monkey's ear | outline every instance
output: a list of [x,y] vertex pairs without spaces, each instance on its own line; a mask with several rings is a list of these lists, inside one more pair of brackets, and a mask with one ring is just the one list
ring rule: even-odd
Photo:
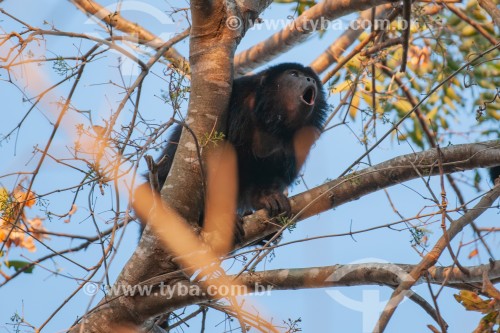
[[259,86],[261,87],[264,86],[266,80],[268,76],[267,73],[262,73],[260,76],[259,82]]

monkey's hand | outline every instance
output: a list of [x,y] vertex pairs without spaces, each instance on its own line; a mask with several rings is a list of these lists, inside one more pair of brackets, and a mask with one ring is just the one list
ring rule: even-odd
[[272,191],[264,193],[258,198],[255,207],[258,209],[265,208],[268,212],[270,217],[275,217],[283,213],[284,213],[285,217],[291,217],[291,207],[290,202],[283,192],[279,191]]

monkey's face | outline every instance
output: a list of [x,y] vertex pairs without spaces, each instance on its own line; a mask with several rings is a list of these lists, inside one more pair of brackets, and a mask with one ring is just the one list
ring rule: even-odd
[[295,69],[289,69],[279,75],[274,83],[277,96],[281,99],[277,101],[280,106],[277,111],[283,119],[285,125],[290,129],[300,127],[306,119],[310,117],[315,107],[316,99],[318,95],[318,86],[315,78],[307,72]]
[[255,94],[255,104],[251,107],[258,122],[261,130],[278,135],[292,135],[299,129],[304,126],[310,125],[317,126],[321,123],[324,116],[325,102],[323,90],[321,81],[311,68],[292,63],[286,63],[275,66],[256,75],[258,78],[258,87]]

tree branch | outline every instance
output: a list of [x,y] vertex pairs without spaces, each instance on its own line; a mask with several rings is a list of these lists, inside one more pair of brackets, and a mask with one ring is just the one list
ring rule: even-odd
[[489,0],[478,0],[479,5],[492,17],[493,21],[497,27],[498,28],[500,29],[500,11],[497,6],[493,1]]
[[[224,113],[228,106],[231,93],[234,50],[245,31],[245,26],[235,30],[224,24],[230,16],[236,16],[244,21],[260,12],[268,5],[267,1],[253,1],[250,8],[245,2],[240,9],[236,3],[219,0],[212,1],[196,0],[191,2],[192,24],[190,34],[191,91],[186,122],[190,132],[183,131],[171,169],[162,191],[162,199],[171,208],[169,217],[177,216],[177,223],[186,221],[193,226],[198,224],[203,201],[203,184],[205,180],[201,177],[201,161],[193,156],[193,149],[198,146],[194,141],[208,137],[224,123]],[[156,276],[162,275],[169,285],[179,283],[190,284],[174,260],[175,252],[164,247],[163,238],[175,238],[177,233],[159,231],[161,241],[150,228],[159,224],[149,223],[134,254],[122,270],[114,286],[131,285],[138,285]],[[139,325],[149,318],[165,311],[165,299],[150,296],[136,297],[107,296],[70,331],[75,332],[112,332],[117,325]],[[211,144],[203,147],[202,158],[214,149]],[[194,247],[199,245],[196,235],[190,230],[193,241],[188,246]],[[146,207],[142,207],[143,217],[148,216]],[[161,207],[163,203],[157,202],[156,206]],[[171,188],[179,189],[172,192]],[[182,303],[182,296],[178,301]],[[164,223],[163,228],[169,225]],[[114,295],[123,295],[119,292]],[[178,300],[175,294],[173,299]]]
[[[415,284],[426,283],[426,279],[419,277],[416,281],[409,275],[418,265],[383,263],[361,263],[359,264],[351,264],[303,268],[270,270],[258,272],[245,273],[240,276],[241,282],[254,292],[256,285],[272,290],[285,290],[351,286],[370,285],[383,285],[391,287],[398,287],[403,281],[410,280]],[[441,285],[446,281],[451,288],[457,285],[462,287],[464,283],[481,285],[483,281],[483,272],[487,272],[488,278],[493,282],[498,282],[500,278],[500,261],[495,261],[492,265],[488,264],[466,267],[471,272],[469,276],[464,275],[456,266],[442,266],[429,268],[429,277],[432,284]]]
[[[367,9],[361,13],[357,20],[350,24],[348,29],[342,33],[343,34],[334,41],[328,48],[309,65],[318,74],[322,73],[331,65],[338,62],[343,52],[351,46],[361,35],[364,31],[363,27],[366,21],[371,19],[371,13],[372,9]],[[387,17],[393,8],[392,4],[388,4],[376,7],[375,21],[387,18],[391,21],[392,17]],[[427,5],[424,9],[423,15],[433,15],[440,11],[442,7],[437,5],[433,6]],[[377,45],[375,47],[380,50],[382,48]],[[365,54],[369,54],[372,52],[368,52]],[[374,51],[375,49],[370,50]]]
[[321,18],[330,21],[348,15],[354,12],[364,10],[376,6],[396,2],[393,0],[363,0],[357,1],[345,0],[341,1],[333,0],[325,0],[305,11],[286,28],[276,33],[267,39],[242,52],[235,57],[235,74],[242,75],[264,63],[269,61],[284,52],[299,44],[308,38],[310,34],[321,27]]
[[[416,284],[427,283],[424,279],[420,278],[414,281],[410,274],[418,265],[383,263],[364,263],[360,264],[353,264],[287,269],[281,269],[247,273],[241,274],[238,278],[243,287],[233,291],[240,295],[255,292],[264,291],[308,289],[351,286],[374,285],[382,285],[390,287],[398,287],[402,282],[410,280]],[[432,284],[441,285],[446,282],[449,287],[462,289],[464,285],[468,285],[469,289],[474,289],[476,283],[479,289],[486,271],[490,282],[500,282],[500,261],[496,261],[490,264],[466,267],[471,274],[467,276],[454,266],[434,267],[429,268],[428,273],[429,280]],[[164,312],[170,312],[187,305],[198,304],[211,300],[207,295],[189,293],[177,294],[172,297],[168,297],[159,294],[148,297],[162,303]],[[186,281],[180,281],[170,286],[171,290],[179,291],[183,289],[192,290],[197,286]],[[166,276],[148,281],[149,286],[166,286],[162,283]],[[208,280],[209,284],[218,285],[218,279]],[[122,296],[119,298],[131,298]]]
[[[365,22],[371,20],[371,13],[372,9],[367,9],[361,13],[357,20],[352,24],[328,48],[309,65],[315,72],[319,74],[323,72],[331,65],[338,62],[340,57],[346,49],[350,47],[359,37],[364,31],[363,27]],[[393,5],[388,4],[380,7],[376,9],[375,21],[386,17]]]
[[436,263],[442,253],[449,243],[465,226],[469,224],[487,210],[500,195],[500,184],[497,184],[494,188],[481,199],[477,205],[460,218],[452,223],[451,225],[440,238],[430,252],[424,257],[420,263],[413,268],[409,274],[411,278],[403,280],[392,294],[391,298],[385,307],[375,327],[375,331],[379,332],[383,332],[396,309],[399,304],[403,299],[408,291],[422,275],[425,272]]
[[[419,172],[423,177],[439,174],[438,164],[438,154],[436,149],[431,149],[426,151],[400,156],[374,166],[345,176],[314,188],[291,198],[292,211],[295,219],[299,221],[354,200],[373,192],[419,177]],[[441,149],[443,156],[443,169],[446,174],[461,171],[500,165],[500,141],[495,140],[471,144],[456,145]],[[246,243],[251,243],[279,230],[280,225],[275,223],[268,223],[269,220],[264,209],[244,218],[245,224]]]
[[[157,50],[166,42],[160,38],[141,26],[135,23],[129,21],[117,13],[113,13],[98,3],[92,0],[70,0],[76,7],[84,13],[90,16],[93,16],[102,21],[107,25],[112,27],[129,35],[136,37],[138,43],[147,45]],[[189,72],[189,64],[187,60],[173,48],[169,48],[163,55],[163,57],[172,63],[175,67],[180,69],[185,72]],[[184,39],[186,37],[190,34],[188,30],[182,33]]]
[[493,45],[497,44],[498,40],[494,37],[489,34],[480,24],[471,19],[460,9],[451,4],[447,4],[446,7],[457,16],[461,19],[468,23],[470,25],[475,29]]

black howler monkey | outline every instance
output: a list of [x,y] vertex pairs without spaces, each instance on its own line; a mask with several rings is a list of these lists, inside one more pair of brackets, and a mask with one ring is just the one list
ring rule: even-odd
[[[284,212],[289,216],[291,212],[290,204],[283,192],[295,179],[306,158],[311,146],[320,134],[326,114],[327,106],[321,80],[311,68],[294,63],[284,63],[269,68],[254,75],[245,76],[234,80],[228,113],[225,132],[227,140],[234,146],[237,154],[239,186],[238,201],[238,211],[242,213],[251,209],[255,210],[266,208],[272,217]],[[179,141],[182,127],[177,125],[159,159],[158,170],[158,178],[161,189],[170,170],[172,161]]]

